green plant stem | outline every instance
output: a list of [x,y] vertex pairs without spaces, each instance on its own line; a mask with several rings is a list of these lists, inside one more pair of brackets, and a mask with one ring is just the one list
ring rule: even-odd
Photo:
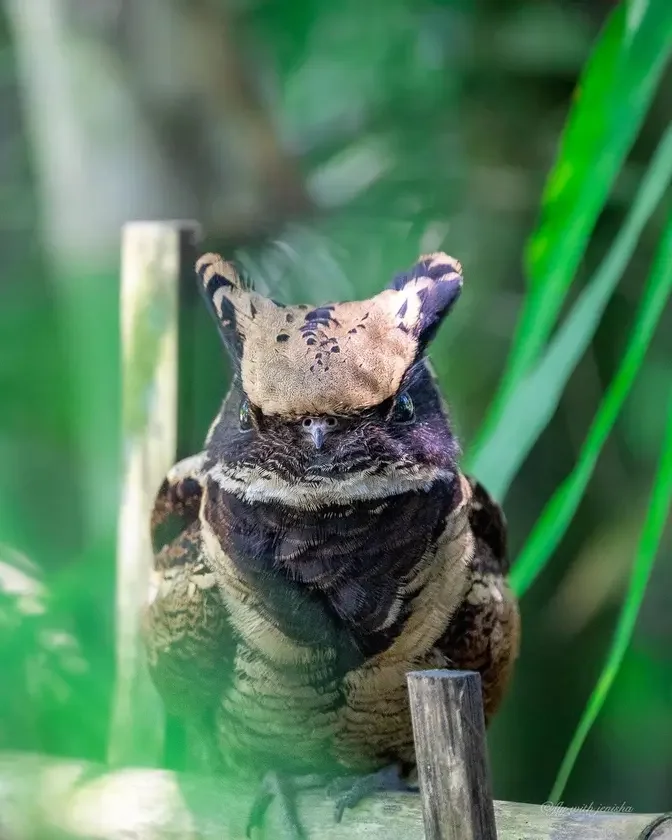
[[618,416],[644,358],[649,344],[672,290],[672,215],[661,238],[654,265],[645,288],[624,356],[593,421],[573,471],[556,491],[540,516],[512,569],[511,584],[518,595],[524,594],[551,556],[564,534],[579,504],[603,446]]
[[548,339],[587,247],[594,226],[648,109],[672,49],[672,4],[667,0],[650,0],[642,5],[637,16],[630,15],[624,2],[613,11],[602,32],[578,83],[574,102],[563,133],[559,153],[544,190],[540,221],[528,242],[526,260],[528,287],[508,360],[497,392],[478,435],[476,450],[487,440],[499,422],[517,383],[534,364]]
[[501,501],[527,455],[553,416],[570,376],[592,340],[608,302],[632,256],[642,231],[668,188],[672,177],[672,124],[663,136],[641,183],[630,210],[611,248],[550,342],[542,357],[532,370],[518,381],[491,434],[476,453],[467,459],[467,468],[483,482],[495,499]]
[[551,802],[557,802],[562,794],[580,751],[592,726],[603,706],[607,696],[620,668],[631,639],[657,553],[672,506],[672,397],[671,393],[666,432],[661,456],[645,521],[640,539],[628,589],[607,659],[597,684],[591,695],[572,740],[562,762],[550,795]]

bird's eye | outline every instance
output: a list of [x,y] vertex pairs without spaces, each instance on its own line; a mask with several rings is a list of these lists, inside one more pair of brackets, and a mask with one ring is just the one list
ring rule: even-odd
[[413,421],[415,415],[415,411],[412,399],[405,391],[399,396],[395,402],[392,414],[392,421],[399,423],[409,423]]
[[245,396],[241,401],[239,409],[239,422],[241,431],[246,431],[251,429],[253,425],[252,420],[252,414],[249,401]]

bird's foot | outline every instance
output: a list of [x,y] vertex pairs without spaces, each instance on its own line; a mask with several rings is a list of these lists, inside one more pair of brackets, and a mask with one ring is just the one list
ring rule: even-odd
[[353,808],[364,799],[378,792],[418,792],[418,787],[406,781],[400,764],[392,764],[369,774],[340,776],[332,779],[320,774],[305,775],[289,775],[274,771],[267,772],[262,780],[254,800],[247,823],[246,837],[251,838],[253,829],[262,827],[268,810],[273,800],[277,798],[282,821],[287,840],[307,840],[307,835],[300,821],[297,805],[298,792],[313,789],[326,788],[327,796],[335,800],[334,818],[336,822],[340,822],[346,808]]
[[297,805],[297,796],[300,791],[316,788],[325,787],[325,777],[317,775],[292,776],[275,771],[268,771],[264,776],[259,787],[249,814],[246,832],[246,837],[251,838],[253,829],[262,827],[268,810],[273,800],[277,798],[286,837],[290,840],[307,840],[307,836],[300,822]]
[[378,792],[418,792],[419,788],[407,781],[404,777],[401,765],[397,764],[392,764],[370,774],[354,776],[339,777],[330,784],[327,790],[328,794],[336,800],[335,807],[335,819],[337,823],[341,821],[345,808],[353,808],[364,799]]

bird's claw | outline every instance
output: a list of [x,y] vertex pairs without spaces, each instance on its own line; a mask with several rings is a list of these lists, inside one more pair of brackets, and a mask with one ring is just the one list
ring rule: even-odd
[[[246,832],[247,838],[251,838],[253,829],[262,827],[269,807],[276,797],[286,832],[286,837],[290,840],[307,840],[307,836],[300,822],[297,805],[297,793],[301,790],[324,787],[326,778],[318,775],[304,776],[289,776],[270,770],[264,776],[256,794],[249,816]],[[392,764],[370,774],[339,776],[332,778],[326,785],[326,795],[335,801],[334,808],[334,818],[337,823],[341,822],[345,810],[356,806],[364,799],[377,792],[400,791],[418,791],[404,777],[399,764]]]
[[359,802],[377,792],[396,791],[411,791],[416,792],[417,788],[408,783],[403,776],[399,765],[393,764],[372,773],[363,775],[340,777],[333,780],[327,789],[327,795],[335,799],[335,822],[340,823],[346,808],[354,808]]
[[246,829],[246,837],[251,838],[253,829],[262,827],[268,810],[273,800],[277,798],[286,834],[287,840],[307,840],[307,836],[300,822],[297,805],[297,795],[299,791],[323,786],[324,778],[318,775],[290,776],[274,771],[269,771],[263,777],[251,808]]

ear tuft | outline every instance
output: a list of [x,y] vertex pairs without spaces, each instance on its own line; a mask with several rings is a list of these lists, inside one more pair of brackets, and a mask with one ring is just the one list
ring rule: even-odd
[[246,313],[253,318],[251,298],[234,264],[223,259],[219,254],[207,253],[199,258],[195,265],[195,269],[200,279],[201,292],[213,311],[224,343],[234,359],[238,359],[242,350],[244,328],[240,318]]
[[412,281],[422,278],[428,278],[436,282],[459,280],[460,286],[462,282],[462,266],[458,260],[442,252],[437,252],[426,255],[422,255],[410,270],[396,275],[390,285],[390,289],[401,290]]
[[461,284],[463,280],[462,275],[462,266],[459,261],[443,252],[435,252],[420,257],[418,263],[425,266],[426,275],[435,280],[445,280],[452,279],[449,275],[459,278]]
[[199,258],[195,267],[200,278],[205,295],[212,303],[218,316],[223,317],[222,305],[225,292],[219,290],[239,290],[243,288],[243,283],[233,263],[225,261],[220,255],[213,253],[207,253]]
[[231,314],[231,307],[234,300],[241,301],[251,286],[245,284],[234,264],[223,259],[220,255],[213,253],[208,253],[200,257],[196,264],[195,269],[201,280],[201,287],[205,297],[210,303],[224,327],[228,325]]
[[[390,287],[404,297],[397,314],[405,321],[402,328],[409,329],[417,340],[419,350],[423,351],[434,336],[442,320],[448,313],[459,296],[463,284],[462,267],[459,261],[442,252],[437,252],[421,256],[414,266],[408,271],[395,276]],[[411,307],[408,302],[414,299],[417,303]],[[409,315],[405,318],[407,310]]]

